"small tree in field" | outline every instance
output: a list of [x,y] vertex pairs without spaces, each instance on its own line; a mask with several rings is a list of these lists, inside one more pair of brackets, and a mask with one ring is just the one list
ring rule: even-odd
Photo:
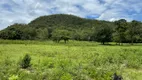
[[21,68],[25,69],[31,66],[30,61],[31,63],[31,58],[27,53],[22,60],[20,64]]

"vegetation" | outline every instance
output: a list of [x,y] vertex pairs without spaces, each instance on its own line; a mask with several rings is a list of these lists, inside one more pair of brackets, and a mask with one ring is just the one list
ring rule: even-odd
[[82,18],[76,16],[63,14],[56,14],[54,15],[46,16],[42,16],[32,21],[28,24],[14,24],[1,31],[0,32],[0,37],[1,39],[20,40],[52,40],[56,42],[60,42],[60,40],[64,40],[66,44],[66,42],[70,39],[70,40],[89,41],[95,41],[100,42],[103,44],[107,43],[108,42],[114,42],[119,43],[120,46],[123,43],[131,43],[133,46],[133,43],[138,43],[142,42],[142,23],[138,21],[133,20],[132,22],[128,22],[124,19],[120,19],[120,20],[114,22],[104,21],[95,20]]
[[57,29],[53,31],[52,34],[53,41],[58,42],[59,44],[60,40],[64,40],[65,44],[70,38],[70,32],[67,30],[61,30]]
[[100,26],[98,26],[96,27],[93,35],[94,35],[94,40],[102,43],[103,44],[105,44],[105,42],[111,42],[112,36],[112,32],[113,30],[108,26],[110,25],[104,24]]
[[115,33],[114,37],[114,41],[118,42],[120,46],[121,43],[126,41],[126,37],[125,39],[126,34],[125,33],[127,29],[126,26],[127,28],[127,21],[123,19],[119,20],[115,22],[117,26],[115,29],[115,31],[114,35]]
[[31,60],[31,58],[27,53],[24,58],[22,60],[20,64],[21,68],[25,69],[31,66],[30,62]]
[[[5,29],[0,31],[0,59],[0,80],[117,80],[121,79],[128,80],[142,80],[142,51],[141,47],[142,37],[142,23],[134,20],[128,23],[124,18],[114,22],[86,19],[71,15],[59,14],[55,14],[57,15],[42,16],[32,21],[28,24],[15,24],[11,25]],[[101,42],[104,45],[100,45]],[[119,46],[122,45],[124,46]]]
[[[18,41],[4,40],[0,40],[0,66],[0,79],[3,80],[7,80],[7,79],[11,80],[15,79],[16,80],[112,80],[112,78],[118,78],[122,77],[125,80],[141,80],[142,78],[142,71],[141,73],[142,65],[142,56],[141,54],[142,50],[140,46],[142,45],[140,44],[139,44],[131,46],[127,44],[123,44],[123,46],[118,46],[114,44],[116,43],[112,43],[112,46],[107,45],[103,46],[104,45],[99,45],[99,43],[82,41],[71,41],[68,43],[64,44],[63,40],[59,43],[55,43],[51,41],[40,42],[38,41]],[[31,64],[30,68],[24,69],[20,67],[19,66],[19,61],[20,63],[28,52],[31,58]]]

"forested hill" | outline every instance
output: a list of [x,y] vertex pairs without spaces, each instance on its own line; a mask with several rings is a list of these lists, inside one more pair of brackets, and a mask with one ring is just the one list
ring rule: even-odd
[[41,26],[52,27],[62,27],[60,26],[69,27],[67,26],[74,27],[81,26],[87,22],[91,21],[90,20],[84,19],[76,16],[70,15],[61,14],[57,14],[57,15],[43,16],[40,17],[32,21],[30,21],[32,22],[28,24],[31,25],[35,27],[35,26],[40,27],[41,24]]
[[121,19],[117,21],[113,22],[97,20],[82,18],[73,15],[61,14],[53,14],[55,15],[43,16],[39,17],[32,21],[28,24],[14,24],[9,26],[5,29],[0,31],[0,38],[3,39],[22,40],[51,40],[51,39],[57,42],[58,42],[63,39],[64,40],[72,39],[73,40],[93,41],[95,41],[102,42],[102,43],[114,41],[119,43],[126,42],[132,42],[130,43],[137,42],[142,42],[142,23],[138,21],[133,20],[132,22],[128,22],[124,19]]
[[87,27],[91,27],[96,24],[101,24],[102,22],[106,22],[104,21],[100,21],[94,20],[83,18],[77,16],[64,14],[54,14],[56,15],[42,16],[30,22],[29,25],[33,26],[34,27],[40,27],[38,28],[45,27],[62,27],[60,26],[75,28]]

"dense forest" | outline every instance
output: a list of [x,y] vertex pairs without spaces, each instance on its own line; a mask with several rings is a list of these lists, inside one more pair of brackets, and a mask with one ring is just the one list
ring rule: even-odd
[[100,42],[103,44],[110,42],[115,42],[121,45],[121,43],[128,43],[132,44],[134,43],[138,43],[142,42],[142,23],[138,21],[134,20],[130,22],[128,22],[124,19],[121,19],[113,22],[97,20],[82,18],[73,15],[61,14],[54,14],[56,15],[42,16],[32,21],[28,24],[19,24],[17,23],[9,26],[5,29],[0,31],[0,37],[1,39],[18,40],[52,40],[56,42],[60,42],[60,40],[64,40],[65,42],[69,40],[88,41],[95,41]]

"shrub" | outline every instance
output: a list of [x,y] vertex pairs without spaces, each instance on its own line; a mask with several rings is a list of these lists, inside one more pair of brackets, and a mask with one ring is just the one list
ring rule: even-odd
[[20,64],[21,68],[25,69],[31,66],[30,61],[31,63],[31,59],[30,55],[26,54],[22,60]]
[[18,76],[16,75],[11,75],[13,76],[9,77],[9,80],[18,80]]

